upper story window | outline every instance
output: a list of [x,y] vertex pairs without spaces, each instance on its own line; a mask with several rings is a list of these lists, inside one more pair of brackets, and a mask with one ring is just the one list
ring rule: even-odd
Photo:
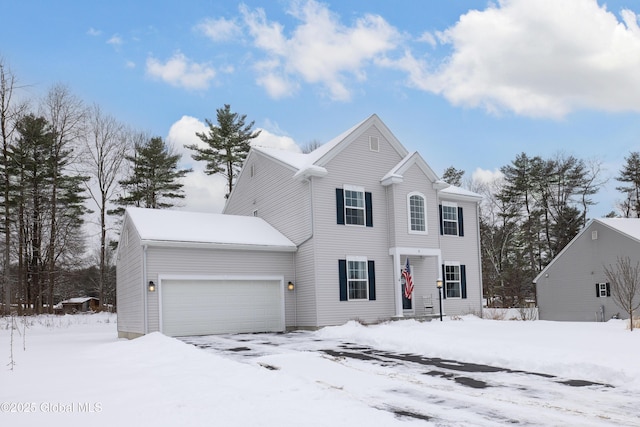
[[344,188],[336,188],[336,201],[337,223],[343,225],[352,225],[373,227],[372,202],[372,196],[370,192],[365,192],[363,187],[348,185],[344,185]]
[[424,195],[415,192],[408,195],[409,233],[414,233],[427,234],[426,213],[426,204]]
[[454,203],[448,202],[444,202],[439,206],[440,220],[440,234],[445,235],[460,236],[464,236],[463,217],[463,208]]
[[365,225],[365,210],[364,189],[360,187],[346,186],[345,185],[344,190],[345,218],[345,223],[352,225]]

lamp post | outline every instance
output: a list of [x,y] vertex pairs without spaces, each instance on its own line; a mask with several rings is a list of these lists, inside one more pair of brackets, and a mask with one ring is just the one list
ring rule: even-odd
[[440,320],[442,323],[443,318],[442,309],[442,295],[443,281],[439,278],[436,282],[439,298],[439,312]]

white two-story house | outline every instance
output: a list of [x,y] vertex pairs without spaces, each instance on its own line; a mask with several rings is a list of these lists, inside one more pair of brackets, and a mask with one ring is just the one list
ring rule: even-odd
[[[419,154],[407,151],[376,114],[372,116],[307,155],[257,146],[252,148],[222,214],[198,219],[213,224],[230,216],[238,220],[236,235],[246,239],[246,227],[259,225],[274,233],[270,241],[251,246],[251,242],[215,242],[234,234],[230,228],[189,238],[180,238],[180,231],[163,236],[163,229],[171,225],[162,216],[187,214],[128,210],[122,231],[135,238],[134,245],[119,249],[118,278],[118,313],[126,307],[120,336],[136,336],[156,330],[175,335],[313,328],[340,324],[355,319],[368,323],[410,316],[438,315],[438,280],[442,281],[443,313],[450,315],[482,312],[482,294],[478,205],[482,196],[442,182]],[[413,289],[408,299],[402,272],[409,260]],[[255,286],[271,287],[270,297],[253,298],[257,289],[244,282],[253,281]],[[154,233],[142,231],[150,216],[156,219]],[[240,294],[227,298],[219,289],[231,289]],[[193,316],[198,326],[176,325],[170,322],[186,323]],[[180,266],[184,256],[191,257],[189,270]],[[261,312],[272,319],[276,316],[279,320],[260,323]],[[120,272],[121,268],[136,271],[135,278]],[[128,264],[139,257],[147,257],[132,267]],[[132,294],[137,297],[121,299],[121,292]],[[248,314],[253,318],[251,324],[241,322]],[[175,299],[180,299],[182,306],[176,309]],[[244,307],[252,299],[251,310]],[[184,222],[173,217],[173,224]]]

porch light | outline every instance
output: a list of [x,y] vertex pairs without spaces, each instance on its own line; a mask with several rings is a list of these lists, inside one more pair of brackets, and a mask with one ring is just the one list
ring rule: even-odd
[[156,291],[156,287],[154,282],[153,281],[149,281],[148,286],[148,291],[150,292],[154,292]]
[[443,285],[443,281],[440,279],[439,278],[436,282],[436,285],[438,289],[442,289]]
[[290,280],[287,285],[287,289],[290,291],[293,291],[294,289],[294,282],[293,284]]

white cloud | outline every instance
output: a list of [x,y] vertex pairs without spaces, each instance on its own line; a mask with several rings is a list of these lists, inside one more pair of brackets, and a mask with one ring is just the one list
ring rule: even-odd
[[241,36],[242,32],[241,28],[234,20],[227,20],[223,18],[215,19],[208,18],[202,21],[202,22],[195,26],[195,29],[205,35],[214,42],[227,41]]
[[410,80],[414,86],[443,95],[454,105],[469,107],[481,107],[494,114],[509,111],[522,115],[536,117],[561,118],[572,111],[585,108],[609,111],[640,111],[640,98],[636,90],[640,85],[640,31],[636,15],[630,11],[622,11],[620,22],[614,14],[599,6],[595,0],[502,0],[483,11],[470,11],[461,17],[455,25],[437,35],[440,42],[450,45],[452,53],[434,70],[408,53],[395,66],[410,72]]
[[418,39],[419,42],[423,42],[428,44],[433,47],[437,46],[437,42],[435,37],[432,33],[428,32],[424,32]]
[[164,63],[157,59],[151,56],[147,57],[146,68],[147,74],[177,87],[182,87],[191,90],[207,90],[211,80],[215,77],[216,73],[214,69],[205,63],[197,63],[190,60],[182,53],[178,52]]
[[115,47],[117,47],[121,46],[124,42],[122,38],[117,34],[115,34],[110,38],[108,39],[106,43],[111,45]]
[[256,47],[264,51],[267,57],[265,61],[259,62],[256,67],[259,74],[257,81],[274,98],[292,95],[298,89],[294,79],[300,78],[307,83],[321,85],[330,99],[347,102],[351,97],[349,86],[353,79],[360,81],[366,80],[366,67],[378,58],[396,47],[400,34],[380,16],[368,14],[358,19],[350,26],[343,25],[337,16],[324,5],[313,0],[292,2],[289,13],[301,23],[292,30],[289,37],[284,34],[284,28],[280,23],[268,21],[263,9],[250,10],[247,6],[241,6],[240,10]]
[[87,32],[88,35],[93,36],[98,36],[102,34],[102,31],[95,29],[92,27],[91,26]]
[[136,66],[135,62],[129,60],[125,62],[125,67],[131,69],[135,68]]
[[494,171],[483,169],[478,167],[472,174],[472,182],[480,184],[492,184],[501,182],[504,178],[504,174],[498,169],[492,170]]
[[288,151],[299,152],[301,151],[299,146],[295,142],[293,139],[287,136],[282,136],[272,133],[265,129],[261,129],[260,135],[251,142],[252,146],[266,147],[271,148],[276,148]]

